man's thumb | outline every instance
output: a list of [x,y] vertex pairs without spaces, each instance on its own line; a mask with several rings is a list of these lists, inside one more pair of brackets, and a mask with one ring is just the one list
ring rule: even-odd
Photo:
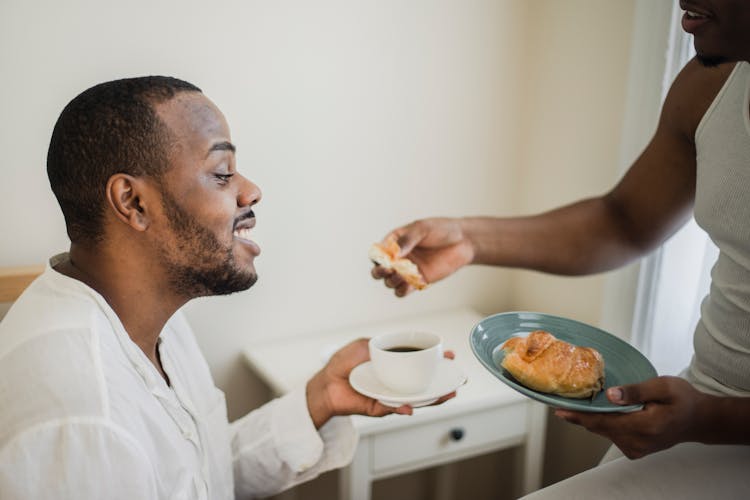
[[612,403],[622,405],[628,404],[629,402],[626,398],[624,387],[612,387],[606,390],[606,396]]
[[404,257],[410,253],[418,244],[424,238],[425,234],[418,224],[413,223],[398,230],[394,231],[400,250],[398,257]]

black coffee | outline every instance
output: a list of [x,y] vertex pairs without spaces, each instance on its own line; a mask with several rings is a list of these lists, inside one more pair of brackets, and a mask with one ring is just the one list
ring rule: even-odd
[[413,352],[422,350],[423,348],[419,347],[407,346],[397,346],[386,349],[385,350],[389,352]]

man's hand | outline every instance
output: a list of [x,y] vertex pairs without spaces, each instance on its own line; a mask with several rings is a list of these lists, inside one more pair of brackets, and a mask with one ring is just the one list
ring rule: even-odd
[[567,421],[584,427],[590,431],[608,438],[630,459],[638,458],[670,447],[681,442],[699,440],[706,423],[702,409],[711,397],[698,391],[689,383],[681,378],[662,376],[638,384],[607,389],[606,395],[611,402],[622,405],[645,404],[642,410],[629,413],[610,414],[573,412],[559,409],[555,411],[555,415]]
[[[461,226],[460,219],[442,218],[431,218],[417,221],[394,230],[386,238],[391,235],[395,235],[401,250],[399,257],[407,257],[415,263],[428,283],[432,283],[448,276],[460,268],[470,263],[474,256],[473,245],[466,236]],[[387,287],[394,289],[397,296],[403,297],[412,291],[412,287],[394,271],[386,269],[380,266],[375,266],[371,273],[374,278],[384,280]]]
[[[309,411],[316,428],[320,428],[324,424],[333,416],[357,414],[371,416],[382,416],[393,413],[411,415],[413,410],[410,405],[403,405],[397,408],[388,407],[371,398],[365,396],[357,392],[349,385],[348,378],[350,373],[354,367],[369,360],[368,339],[358,339],[345,346],[335,353],[328,362],[307,384],[307,402]],[[455,391],[440,398],[435,404],[439,404],[455,396]],[[445,358],[454,359],[453,351],[445,351]]]

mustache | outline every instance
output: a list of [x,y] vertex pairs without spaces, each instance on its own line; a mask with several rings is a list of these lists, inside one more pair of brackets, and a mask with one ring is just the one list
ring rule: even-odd
[[237,225],[244,220],[247,219],[255,218],[255,214],[254,214],[253,210],[248,210],[248,211],[236,218],[233,225],[233,229],[236,229]]

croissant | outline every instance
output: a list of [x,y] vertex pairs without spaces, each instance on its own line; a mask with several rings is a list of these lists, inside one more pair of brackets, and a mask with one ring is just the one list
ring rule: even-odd
[[601,391],[604,385],[604,360],[598,351],[589,347],[579,347],[557,339],[549,332],[539,330],[531,333],[526,337],[514,337],[506,341],[503,346],[505,356],[501,364],[515,379],[525,386],[540,392],[555,394],[565,397],[578,399],[593,398]]
[[372,245],[369,251],[369,258],[377,264],[387,269],[393,269],[406,281],[412,286],[419,290],[424,289],[427,285],[416,264],[407,258],[399,258],[400,248],[394,235],[390,235],[381,245],[377,243]]

